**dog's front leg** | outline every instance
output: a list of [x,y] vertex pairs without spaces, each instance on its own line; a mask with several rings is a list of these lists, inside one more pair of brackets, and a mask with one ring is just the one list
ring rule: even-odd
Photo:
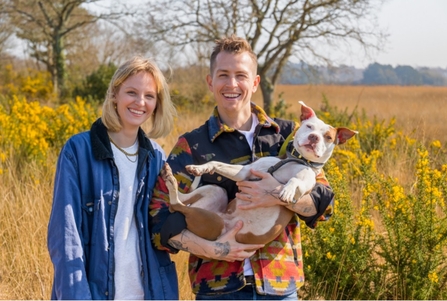
[[293,199],[297,200],[301,198],[305,194],[310,192],[316,183],[315,177],[315,173],[310,169],[304,169],[298,173],[287,182],[284,186],[279,195],[280,199],[285,202],[289,203],[293,202]]
[[196,176],[200,176],[203,174],[208,173],[212,174],[215,172],[230,179],[234,181],[241,181],[246,179],[250,174],[250,166],[236,165],[228,164],[216,161],[211,161],[201,165],[190,165],[186,166],[187,171],[192,174]]

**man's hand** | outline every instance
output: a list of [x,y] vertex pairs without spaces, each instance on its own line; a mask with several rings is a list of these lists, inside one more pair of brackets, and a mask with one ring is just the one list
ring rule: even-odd
[[315,215],[318,212],[310,195],[305,195],[294,204],[289,204],[282,202],[279,198],[279,193],[284,186],[276,180],[270,173],[257,171],[251,168],[251,173],[261,179],[258,181],[240,181],[236,183],[238,185],[239,191],[236,195],[236,197],[251,203],[247,205],[240,205],[239,208],[245,210],[260,207],[268,207],[278,205],[286,206],[288,209],[306,217]]
[[239,181],[236,183],[239,189],[239,193],[236,193],[236,197],[251,203],[247,205],[242,205],[238,207],[245,210],[260,207],[269,207],[277,205],[285,205],[279,198],[279,193],[282,189],[283,185],[276,180],[270,173],[262,172],[251,169],[251,174],[261,179],[258,181]]
[[235,237],[243,225],[242,221],[239,221],[234,228],[221,235],[216,241],[209,241],[197,236],[188,230],[185,230],[180,234],[173,237],[169,240],[169,244],[174,248],[188,252],[200,257],[209,258],[217,260],[222,260],[230,262],[237,261],[241,261],[254,255],[256,249],[263,248],[264,244],[241,244],[236,241]]

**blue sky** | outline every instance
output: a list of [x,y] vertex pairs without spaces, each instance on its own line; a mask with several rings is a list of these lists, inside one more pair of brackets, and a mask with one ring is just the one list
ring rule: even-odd
[[390,36],[384,50],[374,55],[371,59],[353,58],[351,62],[346,62],[347,65],[354,65],[358,67],[364,68],[370,63],[375,61],[381,64],[390,64],[394,66],[401,65],[409,65],[413,67],[438,67],[447,68],[447,0],[388,0],[383,6],[378,16],[381,27],[385,28]]

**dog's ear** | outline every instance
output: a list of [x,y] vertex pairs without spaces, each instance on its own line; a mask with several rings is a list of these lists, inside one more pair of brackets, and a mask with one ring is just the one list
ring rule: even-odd
[[336,144],[343,144],[348,140],[354,136],[356,134],[359,132],[351,130],[347,128],[341,127],[342,128],[337,128],[337,140]]
[[299,101],[299,102],[301,105],[301,110],[300,121],[302,121],[310,118],[316,115],[312,108],[309,107],[305,105],[303,101]]

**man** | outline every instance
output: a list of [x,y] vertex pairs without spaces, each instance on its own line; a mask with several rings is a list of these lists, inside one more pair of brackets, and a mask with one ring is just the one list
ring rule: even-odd
[[[156,246],[160,248],[169,248],[173,253],[181,249],[190,253],[189,270],[192,289],[198,300],[215,299],[297,299],[297,290],[304,281],[298,214],[309,226],[314,227],[317,219],[321,217],[333,199],[333,194],[323,174],[317,177],[318,183],[311,196],[305,196],[294,204],[286,204],[280,201],[278,196],[282,186],[268,173],[252,171],[255,176],[260,177],[260,181],[243,181],[236,183],[217,174],[206,174],[202,176],[201,184],[216,184],[226,189],[230,200],[236,196],[251,203],[245,209],[261,206],[270,206],[280,204],[297,213],[282,233],[273,241],[265,245],[244,245],[235,241],[235,234],[241,229],[241,224],[223,234],[215,241],[208,241],[197,236],[186,229],[183,215],[177,212],[172,214],[168,212],[169,200],[166,187],[160,177],[155,190],[151,206],[153,239]],[[194,177],[186,171],[185,166],[191,164],[201,164],[213,160],[229,163],[245,164],[264,156],[277,156],[287,137],[291,137],[298,126],[296,122],[279,119],[270,119],[262,109],[250,101],[259,86],[260,78],[257,74],[257,59],[247,41],[241,38],[233,36],[217,41],[210,59],[210,73],[206,78],[209,88],[213,93],[217,104],[212,116],[203,125],[192,131],[181,136],[168,158],[168,162],[178,182],[180,192],[189,192]]]

